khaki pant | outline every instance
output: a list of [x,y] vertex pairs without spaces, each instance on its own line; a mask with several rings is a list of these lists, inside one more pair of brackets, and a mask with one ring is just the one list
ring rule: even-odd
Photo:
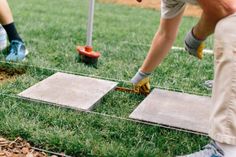
[[213,111],[210,120],[210,125],[209,136],[216,141],[227,144],[236,145],[236,12],[235,14],[227,17],[218,22],[215,31],[215,36],[214,53],[215,57],[214,61],[215,67],[213,94],[212,100],[213,102]]

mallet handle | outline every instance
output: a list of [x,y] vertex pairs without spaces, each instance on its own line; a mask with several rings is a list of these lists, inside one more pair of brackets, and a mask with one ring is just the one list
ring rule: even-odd
[[95,0],[90,0],[89,9],[88,19],[87,30],[87,46],[93,47],[92,46],[92,40],[93,26],[94,12],[94,10]]

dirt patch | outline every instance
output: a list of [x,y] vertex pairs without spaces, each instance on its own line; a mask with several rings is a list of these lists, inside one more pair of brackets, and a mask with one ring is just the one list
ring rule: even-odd
[[[115,3],[127,5],[138,7],[144,8],[148,8],[160,10],[160,0],[143,0],[143,2],[141,3],[139,3],[135,0],[99,0],[99,2],[106,3]],[[185,11],[184,15],[187,16],[199,17],[200,16],[202,12],[200,8],[199,7],[199,6],[188,5]]]
[[2,84],[8,81],[12,80],[21,75],[25,73],[25,70],[20,68],[18,69],[8,66],[0,66],[0,84]]
[[66,155],[62,154],[60,156],[56,155],[49,155],[42,151],[38,151],[27,142],[21,138],[18,138],[13,141],[10,141],[4,138],[1,138],[0,136],[0,157],[50,157],[63,157]]
[[29,143],[20,138],[15,139],[17,140],[12,141],[6,140],[8,139],[0,138],[0,157],[37,157],[46,157],[47,155],[45,153],[41,152],[34,151],[31,147]]

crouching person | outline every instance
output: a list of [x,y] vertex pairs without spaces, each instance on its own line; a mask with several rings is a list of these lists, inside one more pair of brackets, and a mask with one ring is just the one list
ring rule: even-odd
[[7,51],[6,61],[15,61],[13,62],[19,61],[23,61],[25,58],[27,54],[27,51],[24,43],[22,39],[19,35],[16,29],[11,11],[8,4],[7,0],[0,0],[0,23],[5,30],[7,34],[10,44],[8,52]]

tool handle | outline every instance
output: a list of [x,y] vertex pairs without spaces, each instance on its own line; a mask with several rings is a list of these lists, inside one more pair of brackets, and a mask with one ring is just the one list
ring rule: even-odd
[[149,93],[141,93],[137,92],[133,89],[126,88],[122,87],[116,87],[115,90],[118,91],[130,93],[137,94],[139,94],[147,96]]
[[93,27],[94,11],[95,0],[90,0],[89,5],[88,21],[87,26],[87,46],[92,47],[92,39]]

